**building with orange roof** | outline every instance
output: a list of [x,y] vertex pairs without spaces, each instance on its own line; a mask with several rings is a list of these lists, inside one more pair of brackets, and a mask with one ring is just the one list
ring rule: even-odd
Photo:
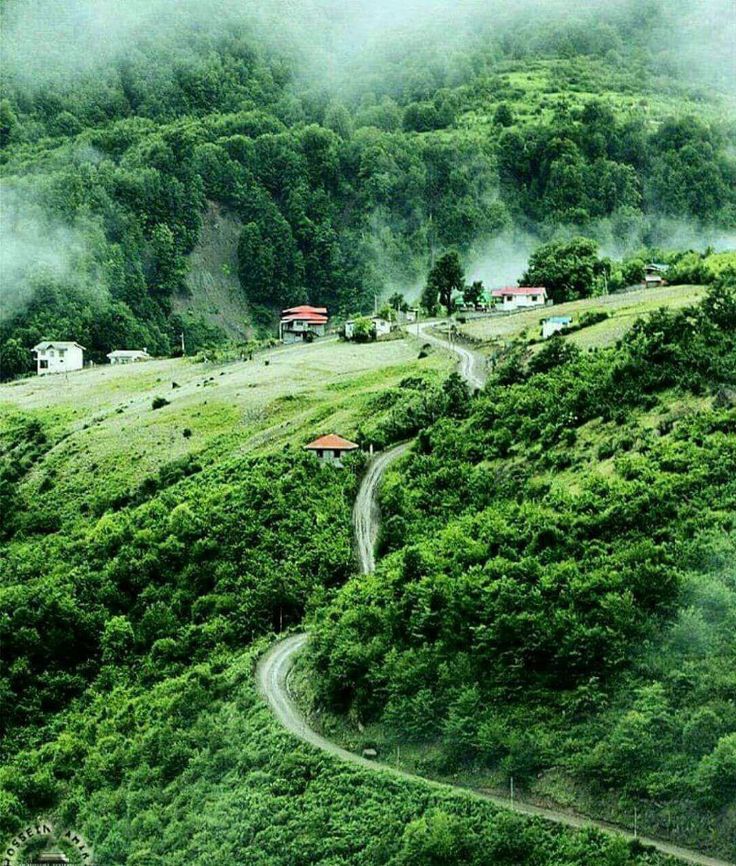
[[305,450],[312,452],[324,463],[328,463],[338,466],[342,466],[342,458],[347,454],[359,450],[359,445],[344,438],[336,434],[326,434],[318,438],[304,446]]

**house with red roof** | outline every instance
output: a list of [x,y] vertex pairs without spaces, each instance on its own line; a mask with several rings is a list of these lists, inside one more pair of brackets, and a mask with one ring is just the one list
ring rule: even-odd
[[338,466],[342,466],[342,459],[346,454],[359,450],[359,445],[348,440],[336,434],[328,434],[319,437],[308,444],[304,446],[305,450],[312,452],[324,463],[328,463]]
[[329,319],[326,307],[316,307],[308,305],[302,305],[283,310],[279,330],[280,339],[285,343],[293,343],[299,341],[310,341],[318,336],[324,336],[326,332],[326,327]]
[[547,293],[545,287],[506,287],[492,290],[491,295],[494,303],[496,307],[506,311],[510,311],[525,308],[539,306],[544,306],[547,301]]

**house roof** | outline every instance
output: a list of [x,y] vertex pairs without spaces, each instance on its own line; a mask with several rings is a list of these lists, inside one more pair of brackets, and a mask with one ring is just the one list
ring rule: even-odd
[[326,324],[328,321],[328,317],[324,315],[305,313],[301,314],[297,314],[285,315],[281,320],[282,323],[288,323],[298,321],[302,321],[311,324]]
[[532,294],[540,294],[546,296],[546,287],[530,287],[524,286],[520,287],[516,287],[510,287],[495,289],[493,289],[491,293],[493,297],[501,297],[506,295],[521,296]]
[[552,316],[544,319],[545,322],[549,322],[563,324],[569,324],[572,320],[572,316]]
[[150,357],[147,351],[145,350],[114,350],[106,355],[108,358],[115,357],[130,357],[141,356]]
[[351,451],[359,449],[359,445],[335,434],[327,434],[317,438],[312,442],[303,447],[307,450],[320,450],[325,449]]
[[61,348],[66,349],[74,347],[84,350],[86,348],[73,341],[43,341],[33,347],[32,351],[38,351],[45,350],[49,348]]
[[309,305],[300,305],[292,308],[282,310],[282,315],[285,316],[292,314],[317,314],[327,316],[327,307],[317,307]]

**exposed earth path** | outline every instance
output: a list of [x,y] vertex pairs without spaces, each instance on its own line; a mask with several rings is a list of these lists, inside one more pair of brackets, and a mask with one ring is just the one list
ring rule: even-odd
[[430,331],[437,323],[427,322],[416,326],[410,326],[410,332],[415,333],[431,344],[452,352],[458,356],[459,362],[458,371],[460,375],[472,389],[480,389],[484,386],[486,378],[485,358],[481,354],[466,347],[454,340],[448,341]]
[[[299,633],[281,640],[272,646],[259,661],[256,672],[257,687],[278,721],[291,733],[308,744],[340,759],[373,772],[393,775],[462,796],[479,798],[505,809],[576,828],[592,827],[628,839],[635,839],[634,833],[612,824],[569,812],[541,807],[524,801],[425,778],[349,751],[324,737],[311,727],[310,723],[293,698],[289,685],[289,676],[297,656],[308,640],[307,633]],[[371,573],[374,568],[374,547],[378,529],[377,494],[383,474],[391,463],[405,453],[412,443],[404,443],[378,455],[370,465],[356,497],[353,514],[356,543],[362,573]],[[482,357],[462,346],[452,344],[426,331],[432,324],[426,323],[416,330],[429,342],[456,353],[460,360],[459,373],[473,389],[482,387],[485,379]],[[712,857],[660,840],[637,835],[639,842],[687,863],[703,866],[735,866],[727,861]]]

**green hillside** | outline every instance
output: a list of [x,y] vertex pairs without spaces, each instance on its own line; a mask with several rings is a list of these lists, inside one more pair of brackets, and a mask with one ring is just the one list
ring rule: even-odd
[[459,331],[481,349],[492,353],[507,348],[516,341],[535,343],[541,342],[541,321],[550,316],[571,317],[571,326],[580,328],[562,335],[564,339],[583,349],[608,347],[623,337],[638,318],[659,308],[675,309],[691,305],[701,299],[705,293],[705,288],[696,286],[668,286],[655,289],[645,289],[567,302],[548,308],[526,310],[507,315],[500,315],[478,318],[460,325]]
[[[125,0],[6,0],[0,4],[0,847],[42,817],[86,836],[100,866],[671,866],[677,861],[617,834],[525,818],[474,796],[340,762],[286,734],[255,690],[256,661],[280,635],[309,629],[297,686],[314,724],[357,751],[377,747],[379,760],[466,786],[518,796],[609,821],[728,860],[736,849],[736,262],[736,140],[732,14],[727,0],[621,0],[615,3],[355,0]],[[488,355],[489,382],[471,394],[447,352],[404,333],[357,345],[331,335],[309,344],[275,345],[279,309],[301,301],[328,305],[332,322],[421,298],[421,322],[464,293],[466,272],[490,286],[512,278],[548,286],[555,313],[573,313],[576,328],[543,344],[537,337],[541,311],[455,322],[470,347]],[[383,480],[376,572],[359,577],[353,538],[353,507],[371,451],[411,440],[412,447]],[[30,347],[42,339],[77,340],[87,348],[85,370],[62,376],[34,377]],[[334,430],[362,446],[339,470],[302,449],[311,438]],[[667,265],[667,288],[630,293],[650,260]],[[111,348],[146,348],[155,360],[120,368],[106,363]]]
[[[602,863],[641,866],[668,862],[599,832],[565,830],[498,812],[491,805],[339,766],[288,739],[254,693],[253,666],[266,634],[300,622],[306,608],[319,606],[353,572],[350,514],[362,460],[339,472],[301,454],[300,445],[313,433],[333,428],[360,438],[406,438],[447,410],[450,391],[440,384],[450,362],[439,353],[417,360],[415,344],[397,341],[358,347],[329,343],[271,351],[248,361],[218,365],[179,360],[152,362],[131,368],[98,368],[61,379],[29,380],[0,387],[2,409],[0,483],[3,543],[0,547],[4,700],[0,810],[0,830],[5,838],[36,813],[50,815],[93,840],[97,862],[139,864],[228,859],[243,853],[262,864],[333,863],[336,851],[349,864],[409,864],[418,856],[473,858],[490,851],[500,863],[564,862],[585,866],[593,855]],[[171,403],[154,410],[153,400],[164,393]]]
[[[506,792],[512,776],[518,792],[630,825],[636,809],[642,831],[671,837],[729,857],[736,848],[736,793],[734,673],[736,463],[736,295],[725,288],[709,295],[700,309],[661,310],[637,322],[617,347],[582,353],[573,343],[553,339],[526,363],[516,355],[500,363],[482,395],[421,433],[412,455],[393,471],[382,492],[384,557],[375,574],[352,579],[328,606],[314,615],[309,681],[318,720],[356,749],[370,743],[389,756],[400,747],[404,765],[424,773]],[[325,720],[325,711],[341,714],[333,726]]]

